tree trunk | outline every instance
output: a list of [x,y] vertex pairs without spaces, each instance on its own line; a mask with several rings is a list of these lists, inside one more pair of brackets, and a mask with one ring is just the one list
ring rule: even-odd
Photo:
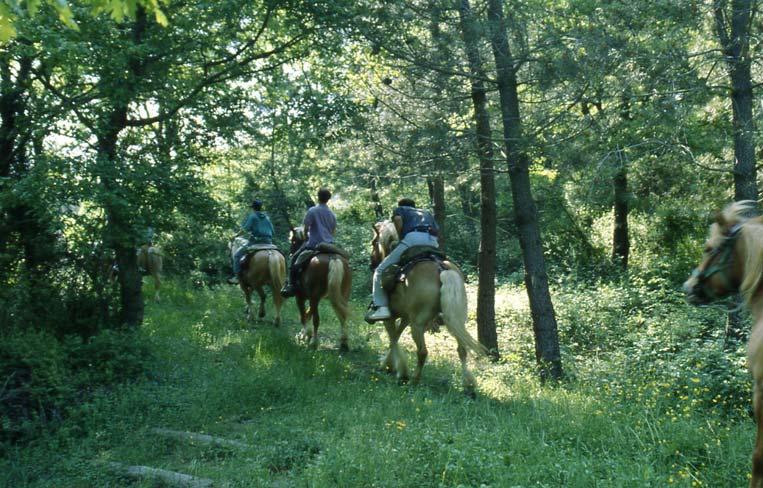
[[118,277],[120,288],[120,323],[130,328],[136,328],[143,322],[144,306],[142,295],[142,278],[138,269],[136,252],[137,244],[135,234],[131,228],[129,210],[119,205],[112,204],[112,200],[117,200],[118,184],[115,180],[115,176],[118,172],[118,160],[116,152],[118,135],[126,127],[127,105],[113,109],[109,122],[109,130],[99,136],[98,143],[98,160],[101,167],[101,180],[106,191],[111,196],[104,205],[107,221],[107,246],[114,250],[117,264],[119,270]]
[[381,204],[380,199],[377,188],[377,177],[370,177],[370,184],[371,200],[373,204],[376,221],[384,220],[385,216],[384,210]]
[[508,42],[501,0],[488,0],[488,18],[491,29],[491,45],[495,59],[505,145],[516,221],[525,269],[525,283],[532,313],[536,355],[542,383],[548,379],[561,379],[563,375],[556,318],[549,290],[536,207],[532,195],[529,173],[529,158],[521,146],[522,135],[516,74]]
[[432,189],[433,211],[435,220],[440,230],[438,238],[439,245],[441,249],[445,250],[445,244],[447,235],[446,230],[446,216],[444,192],[444,181],[442,175],[431,177],[432,185]]
[[487,105],[486,89],[483,82],[484,72],[478,45],[479,36],[469,0],[461,0],[460,9],[460,20],[471,76],[471,97],[473,102],[476,136],[476,147],[480,165],[480,234],[481,238],[479,247],[477,313],[478,339],[490,352],[492,359],[497,360],[499,356],[495,318],[495,275],[496,253],[496,209],[494,171],[490,121]]
[[[447,140],[449,129],[439,109],[435,107],[433,113],[433,126],[435,142],[432,148],[435,158],[432,164],[433,173],[428,182],[432,202],[434,217],[440,230],[438,240],[440,248],[445,250],[445,243],[447,235],[445,226],[446,221],[445,195],[443,174],[445,159],[444,155],[448,143]],[[429,9],[431,17],[430,26],[430,34],[435,48],[432,58],[433,63],[440,66],[448,64],[448,55],[440,27],[442,12],[438,2],[429,0]],[[442,73],[435,72],[434,88],[437,94],[443,93],[446,79]]]
[[[138,327],[142,322],[144,314],[144,305],[142,295],[142,278],[138,268],[136,251],[138,242],[132,223],[132,209],[119,198],[120,188],[118,176],[121,172],[117,148],[120,133],[127,127],[129,105],[134,98],[137,88],[134,81],[140,79],[144,70],[144,66],[136,48],[126,62],[125,68],[130,74],[133,80],[125,80],[126,90],[116,93],[110,101],[111,109],[99,125],[99,132],[97,136],[97,160],[102,184],[108,196],[103,203],[106,216],[107,245],[115,251],[116,262],[119,268],[120,299],[121,303],[120,318],[121,324],[130,328]],[[139,8],[132,26],[132,40],[135,46],[141,46],[147,25],[145,9]]]
[[[25,169],[25,165],[18,162],[20,155],[25,154],[24,148],[20,147],[19,139],[20,131],[18,126],[19,120],[26,111],[26,94],[30,81],[32,59],[27,56],[20,56],[14,78],[12,67],[12,58],[10,50],[0,55],[0,178],[9,178],[14,171],[18,172]],[[14,218],[21,214],[27,215],[27,208],[14,208],[18,206],[16,199],[4,199],[7,206],[0,213],[0,256],[5,255],[10,235],[18,229],[18,221]],[[5,258],[1,264],[5,267]],[[21,176],[16,173],[15,178]]]
[[[751,23],[756,3],[751,0],[731,0],[730,22],[726,0],[716,0],[713,4],[716,31],[725,59],[731,83],[731,92],[734,150],[735,160],[733,169],[734,183],[734,197],[736,201],[745,200],[757,201],[758,195],[756,179],[756,165],[754,133],[755,129],[753,114],[753,87],[751,73],[751,54],[749,46]],[[734,349],[735,343],[746,339],[747,334],[739,314],[735,311],[738,307],[734,304],[729,314],[726,332],[726,345]],[[741,299],[737,296],[736,303],[740,303]]]
[[628,215],[629,211],[628,192],[627,167],[623,161],[613,180],[614,194],[614,226],[612,256],[613,261],[624,271],[627,270],[630,247],[628,225]]

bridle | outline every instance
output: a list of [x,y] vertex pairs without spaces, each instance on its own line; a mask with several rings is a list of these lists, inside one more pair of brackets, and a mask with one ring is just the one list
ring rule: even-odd
[[[382,246],[380,236],[377,234],[371,242],[372,248],[370,267],[371,271],[375,271],[376,269],[383,260],[386,253],[384,247]],[[382,255],[378,262],[374,263],[374,253],[378,253]]]
[[721,244],[709,252],[707,263],[704,269],[696,268],[692,271],[691,276],[696,278],[697,282],[697,286],[701,286],[701,290],[708,298],[712,299],[721,298],[711,290],[704,286],[711,277],[718,274],[724,283],[725,290],[732,292],[738,290],[738,285],[734,285],[730,279],[728,271],[730,270],[732,262],[733,249],[740,234],[742,224],[735,224],[726,233]]

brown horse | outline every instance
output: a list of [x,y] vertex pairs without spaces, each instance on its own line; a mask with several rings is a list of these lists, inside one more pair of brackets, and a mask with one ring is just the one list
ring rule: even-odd
[[[405,328],[410,324],[412,337],[417,347],[417,366],[413,379],[414,383],[418,383],[428,354],[424,337],[424,332],[430,328],[436,319],[441,318],[450,334],[455,338],[458,344],[457,349],[462,368],[464,391],[474,397],[476,382],[467,365],[467,354],[469,350],[479,355],[486,355],[486,349],[469,334],[465,326],[467,318],[467,299],[463,277],[458,267],[449,261],[444,261],[445,270],[441,271],[437,262],[431,261],[421,261],[414,265],[403,283],[398,283],[390,297],[390,308],[393,318],[384,322],[390,341],[390,348],[381,365],[391,372],[396,373],[400,381],[407,381],[409,374],[405,355],[400,351],[398,340]],[[371,267],[375,269],[388,254],[399,239],[394,224],[389,220],[373,225],[375,236],[372,241]],[[401,318],[398,325],[396,318]]]
[[[295,297],[299,310],[302,329],[299,335],[302,339],[308,340],[310,347],[317,348],[319,342],[318,331],[320,320],[318,305],[322,298],[327,296],[339,320],[341,328],[340,345],[340,351],[348,351],[347,321],[349,313],[349,301],[352,275],[348,260],[342,254],[321,251],[310,259],[300,274],[297,293]],[[305,229],[301,226],[293,229],[290,234],[291,246],[291,253],[296,252],[306,239]],[[307,330],[307,320],[312,317],[312,333]],[[309,310],[304,306],[309,302]]]
[[[266,296],[263,286],[269,286],[272,293],[275,311],[274,326],[278,327],[281,323],[281,311],[283,300],[280,294],[280,290],[285,280],[286,265],[284,256],[277,249],[263,249],[249,255],[243,263],[239,277],[239,285],[244,294],[246,302],[246,320],[252,320],[252,294],[255,290],[260,299],[258,318],[265,318],[265,300]],[[240,247],[248,245],[247,238],[237,237],[229,244],[232,257]]]
[[163,264],[163,260],[161,252],[157,247],[145,244],[137,249],[137,261],[138,267],[146,271],[152,276],[154,283],[154,300],[159,302],[159,292],[161,284],[161,275]]
[[745,201],[732,203],[720,213],[710,228],[710,235],[705,245],[702,261],[684,284],[687,300],[693,304],[704,304],[716,299],[740,292],[752,313],[754,323],[748,345],[748,365],[754,381],[753,392],[754,415],[757,423],[757,434],[752,459],[752,469],[751,488],[763,488],[763,290],[761,286],[763,277],[763,218],[746,216],[756,202]]

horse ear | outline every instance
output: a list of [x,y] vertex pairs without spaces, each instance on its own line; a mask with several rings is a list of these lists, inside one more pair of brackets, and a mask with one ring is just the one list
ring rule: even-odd
[[719,226],[724,227],[729,224],[728,223],[722,211],[716,211],[713,219]]

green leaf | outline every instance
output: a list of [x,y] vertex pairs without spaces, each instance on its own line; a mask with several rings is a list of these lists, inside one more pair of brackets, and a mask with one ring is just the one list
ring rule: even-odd
[[0,43],[4,43],[15,37],[17,33],[13,22],[17,19],[10,11],[7,5],[0,3]]
[[79,32],[79,28],[75,21],[74,22],[73,14],[68,4],[65,0],[55,0],[50,2],[58,13],[59,19],[63,24],[72,29]]
[[154,12],[155,18],[157,23],[163,27],[167,27],[168,25],[168,20],[163,12],[157,7]]
[[27,9],[30,15],[31,16],[35,16],[39,9],[40,3],[41,5],[41,0],[28,0],[27,3]]

